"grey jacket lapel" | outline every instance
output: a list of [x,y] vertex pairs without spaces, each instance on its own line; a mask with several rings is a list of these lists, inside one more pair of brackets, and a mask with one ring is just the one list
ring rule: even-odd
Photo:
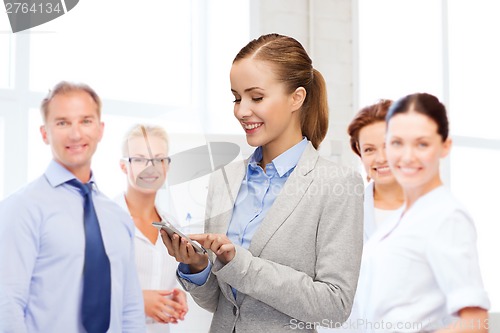
[[263,221],[261,225],[253,237],[251,243],[249,250],[255,256],[259,256],[264,247],[279,227],[283,224],[286,219],[293,211],[302,198],[313,179],[312,171],[316,164],[319,155],[310,142],[301,157],[295,169],[291,174],[285,184]]
[[[319,155],[310,142],[301,157],[295,169],[290,176],[285,185],[254,236],[253,236],[249,250],[255,256],[259,256],[263,248],[275,232],[292,212],[302,198],[313,179],[312,171],[316,164]],[[219,209],[223,206],[225,212],[217,216],[215,226],[211,228],[210,232],[226,234],[232,215],[233,207],[247,169],[248,159],[223,170],[222,177],[224,181],[224,187],[217,199],[220,199],[219,204]],[[225,283],[219,282],[222,292],[231,303],[235,304],[235,300],[230,285]],[[238,292],[237,303],[239,306],[246,296]],[[225,204],[229,203],[231,210],[227,212]]]
[[[209,226],[206,232],[213,233],[226,234],[232,215],[235,201],[245,175],[246,166],[248,161],[243,161],[234,163],[220,169],[221,174],[215,178],[220,185],[215,192],[210,194],[214,196],[212,199],[214,206],[213,212],[216,212],[216,216],[211,217]],[[236,301],[232,292],[231,286],[219,280],[219,284],[221,291],[230,302],[236,305]],[[215,254],[210,252],[211,259],[215,262]]]
[[215,198],[217,207],[215,211],[219,212],[219,216],[215,217],[216,221],[209,232],[214,233],[226,234],[231,219],[235,201],[242,183],[244,177],[248,160],[244,160],[233,164],[227,167],[221,168],[222,180],[223,183],[220,189],[220,193],[216,194]]

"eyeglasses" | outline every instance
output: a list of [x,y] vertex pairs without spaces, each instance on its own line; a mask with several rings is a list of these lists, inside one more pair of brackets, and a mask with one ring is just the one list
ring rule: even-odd
[[129,157],[127,158],[123,158],[123,160],[128,161],[131,165],[136,166],[141,166],[145,167],[150,163],[150,161],[153,166],[157,165],[161,165],[170,164],[172,158],[168,157],[164,157],[152,158],[151,159],[142,157]]

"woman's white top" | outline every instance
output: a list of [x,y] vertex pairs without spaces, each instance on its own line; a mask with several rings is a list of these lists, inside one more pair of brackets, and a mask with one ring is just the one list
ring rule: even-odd
[[384,221],[389,221],[392,216],[397,212],[401,210],[399,209],[387,210],[374,207],[375,225],[375,230],[379,227],[381,226]]
[[392,210],[387,210],[375,208],[374,203],[374,182],[369,182],[365,189],[364,198],[364,243],[366,243],[375,232],[381,226],[392,217],[399,212],[401,212],[402,207]]
[[[402,212],[402,207],[392,210],[386,210],[375,208],[374,203],[374,182],[371,180],[365,188],[364,197],[364,245],[373,236],[377,229],[383,226],[391,221]],[[320,332],[331,332],[354,333],[359,333],[364,332],[358,324],[358,319],[361,320],[359,306],[358,302],[359,286],[358,286],[350,316],[344,324],[333,329],[327,330],[320,330]],[[362,279],[361,275],[358,279]]]
[[397,215],[377,230],[365,245],[356,297],[356,314],[357,328],[364,332],[412,332],[431,331],[444,327],[456,319],[456,315],[459,310],[466,307],[474,307],[489,308],[489,300],[483,286],[478,263],[475,226],[467,212],[445,187],[440,186],[418,199],[406,213]]
[[[176,272],[178,264],[174,258],[170,256],[159,233],[156,243],[152,244],[150,240],[137,228],[135,228],[135,259],[140,285],[143,290],[170,290],[177,287]],[[151,317],[146,317],[147,333],[169,333],[169,325],[156,322]],[[115,198],[115,201],[128,212],[128,208],[123,194]],[[163,212],[159,212],[162,217],[166,218],[175,225],[178,225],[173,216]]]

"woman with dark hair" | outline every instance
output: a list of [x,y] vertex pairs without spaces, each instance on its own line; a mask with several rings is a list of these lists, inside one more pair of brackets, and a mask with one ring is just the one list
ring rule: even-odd
[[389,167],[386,156],[385,149],[385,137],[386,127],[385,118],[388,110],[392,102],[391,100],[381,100],[373,105],[366,106],[359,111],[351,122],[348,128],[348,132],[350,139],[351,148],[360,158],[366,172],[367,176],[369,182],[365,190],[364,203],[364,241],[366,242],[376,230],[380,226],[402,207],[404,200],[403,190],[396,180]]
[[180,261],[179,270],[180,281],[199,305],[214,313],[210,332],[268,332],[315,332],[318,325],[332,325],[345,321],[350,312],[358,277],[362,243],[362,206],[363,184],[360,175],[319,156],[317,149],[326,134],[328,127],[328,112],[325,82],[300,43],[293,38],[276,34],[269,34],[253,40],[239,52],[234,61],[230,72],[231,90],[234,96],[234,115],[245,132],[248,143],[257,148],[248,160],[230,165],[214,173],[209,186],[206,210],[205,234],[191,236],[212,252],[210,256],[195,253],[192,246],[176,235],[171,238],[164,232],[163,239],[168,251]]
[[472,219],[464,207],[457,201],[443,184],[439,172],[440,160],[449,154],[451,147],[451,140],[448,135],[448,122],[445,107],[435,96],[419,93],[404,97],[391,106],[387,115],[386,153],[390,168],[404,190],[405,204],[401,213],[390,223],[379,229],[365,246],[361,273],[356,301],[361,310],[359,316],[367,322],[367,332],[487,332],[489,300],[483,287],[478,262],[475,227]]

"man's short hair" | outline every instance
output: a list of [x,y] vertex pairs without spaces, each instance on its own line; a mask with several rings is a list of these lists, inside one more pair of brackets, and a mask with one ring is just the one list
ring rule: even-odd
[[44,123],[45,123],[49,112],[48,108],[50,103],[55,96],[60,95],[67,94],[73,92],[80,91],[85,92],[90,95],[97,107],[97,113],[100,120],[101,114],[101,107],[102,105],[101,100],[95,91],[91,87],[86,84],[80,83],[73,83],[65,81],[61,81],[53,88],[43,100],[41,104],[41,113]]

